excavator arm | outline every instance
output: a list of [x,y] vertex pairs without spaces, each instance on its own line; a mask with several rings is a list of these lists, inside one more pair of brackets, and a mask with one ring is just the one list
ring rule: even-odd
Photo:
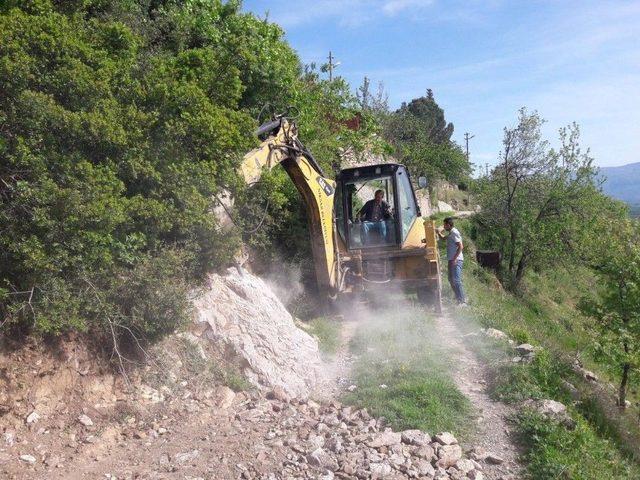
[[271,169],[278,165],[282,165],[303,198],[306,207],[311,239],[313,258],[319,289],[331,296],[335,295],[337,288],[337,252],[333,217],[334,219],[333,207],[336,182],[325,177],[319,165],[298,139],[296,125],[283,117],[279,117],[261,126],[257,133],[262,142],[258,147],[245,155],[238,171],[248,185],[258,182],[265,168]]

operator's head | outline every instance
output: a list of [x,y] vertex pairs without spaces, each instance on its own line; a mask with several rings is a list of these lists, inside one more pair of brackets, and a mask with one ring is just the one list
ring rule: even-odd
[[452,217],[448,217],[444,219],[443,224],[445,230],[450,231],[454,226],[454,222]]
[[374,196],[376,202],[379,203],[381,202],[384,196],[384,194],[383,190],[379,190],[376,190]]

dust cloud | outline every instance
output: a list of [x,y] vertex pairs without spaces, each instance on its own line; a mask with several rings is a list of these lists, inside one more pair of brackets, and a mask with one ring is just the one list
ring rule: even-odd
[[460,359],[464,355],[480,358],[504,358],[504,347],[491,341],[482,334],[484,330],[476,320],[469,309],[456,307],[445,297],[442,315],[438,314],[432,306],[423,304],[413,295],[387,284],[367,294],[366,298],[346,302],[339,307],[338,316],[347,327],[348,338],[343,339],[345,352],[353,355],[352,360],[357,361],[361,356],[366,360],[358,362],[359,371],[379,368],[380,362],[395,362],[413,364],[419,361],[428,362],[442,374],[457,382],[462,376],[460,371],[466,367]]
[[[514,415],[515,407],[494,400],[490,393],[492,380],[497,366],[511,363],[512,348],[509,341],[481,328],[470,309],[454,307],[448,298],[443,313],[439,315],[430,307],[420,304],[415,297],[393,290],[385,289],[369,296],[368,303],[358,303],[342,309],[341,313],[353,332],[348,347],[351,358],[351,371],[346,373],[347,378],[342,387],[347,390],[347,398],[355,398],[371,407],[375,414],[380,401],[387,403],[383,410],[407,408],[414,421],[422,422],[425,429],[450,427],[456,432],[462,430],[467,439],[488,452],[498,452],[504,463],[497,465],[485,465],[485,473],[490,478],[500,478],[504,475],[520,478],[522,468],[518,460],[520,453],[513,426],[507,420]],[[429,413],[429,405],[440,405],[439,410]],[[372,397],[378,399],[373,403],[368,403]],[[388,389],[388,396],[380,392]]]
[[272,262],[270,271],[262,278],[267,285],[275,294],[285,306],[289,307],[291,303],[305,293],[305,288],[302,281],[302,270],[299,265],[288,262],[282,258],[278,258]]

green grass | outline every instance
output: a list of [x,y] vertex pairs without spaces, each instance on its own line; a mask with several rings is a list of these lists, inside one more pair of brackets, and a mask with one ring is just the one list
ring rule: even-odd
[[307,323],[307,331],[309,333],[317,338],[321,352],[330,355],[334,355],[340,346],[341,340],[341,333],[340,335],[341,326],[338,320],[330,317],[319,317],[313,319]]
[[517,364],[505,363],[499,368],[497,376],[500,380],[496,383],[493,392],[498,399],[510,403],[515,403],[529,399],[546,399],[550,398],[567,403],[571,401],[570,395],[563,384],[563,379],[572,377],[572,372],[565,363],[556,361],[554,357],[547,351],[540,351],[531,363],[521,363]]
[[450,376],[452,372],[445,351],[431,340],[432,327],[423,309],[404,305],[399,309],[377,311],[370,315],[371,319],[362,321],[351,343],[351,351],[358,356],[354,366],[354,383],[358,389],[343,396],[346,403],[367,408],[372,415],[384,417],[394,429],[418,428],[430,432],[449,431],[463,438],[468,434],[469,418],[473,413],[470,403],[456,387]]
[[598,436],[589,423],[579,418],[575,430],[569,430],[556,422],[548,420],[533,412],[526,412],[518,416],[518,427],[527,446],[526,460],[528,464],[528,469],[535,480],[555,480],[559,479],[594,480],[635,479],[640,478],[640,470],[622,458],[614,445],[609,441]]
[[[517,404],[529,398],[547,398],[560,401],[569,407],[569,411],[577,426],[573,431],[530,412],[517,416],[516,421],[526,448],[525,460],[532,479],[568,479],[583,480],[640,478],[640,468],[633,458],[640,446],[636,414],[621,415],[612,407],[613,395],[605,395],[577,375],[570,366],[574,358],[579,357],[586,367],[597,372],[604,382],[615,381],[615,367],[598,357],[592,348],[593,334],[589,326],[590,320],[580,314],[576,307],[578,300],[585,294],[598,291],[596,279],[588,270],[577,267],[559,267],[543,273],[531,272],[526,279],[526,289],[519,298],[500,288],[493,274],[468,261],[465,265],[464,282],[471,306],[460,313],[468,324],[500,329],[519,343],[524,342],[544,347],[531,364],[510,363],[514,351],[506,344],[478,337],[468,337],[474,347],[489,365],[495,365],[492,392],[497,399]],[[578,389],[579,401],[575,402],[566,386],[568,381]],[[468,258],[473,258],[473,245],[467,240]],[[459,222],[463,230],[466,222]]]

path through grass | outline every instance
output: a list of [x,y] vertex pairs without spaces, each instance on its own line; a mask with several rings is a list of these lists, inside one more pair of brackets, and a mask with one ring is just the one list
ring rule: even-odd
[[462,437],[469,433],[465,427],[472,412],[472,408],[468,400],[456,387],[451,377],[452,369],[446,350],[434,336],[433,324],[423,308],[404,304],[401,308],[379,309],[362,316],[350,345],[351,351],[356,357],[353,369],[353,382],[357,388],[352,392],[345,394],[344,402],[367,408],[373,415],[385,417],[394,429],[418,428],[430,432],[449,431]]

